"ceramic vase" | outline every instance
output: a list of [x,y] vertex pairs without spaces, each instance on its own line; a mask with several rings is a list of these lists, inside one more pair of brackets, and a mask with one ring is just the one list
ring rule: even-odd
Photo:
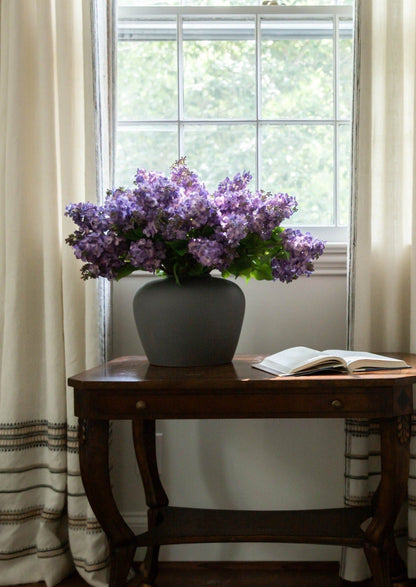
[[179,284],[171,277],[156,278],[139,289],[134,297],[133,310],[138,333],[149,362],[154,365],[183,367],[226,364],[231,361],[234,355],[240,335],[245,309],[245,299],[241,288],[233,281],[208,275],[200,278],[186,278]]

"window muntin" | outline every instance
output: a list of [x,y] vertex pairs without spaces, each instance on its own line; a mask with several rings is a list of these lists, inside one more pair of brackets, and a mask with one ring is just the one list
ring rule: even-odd
[[346,240],[349,210],[352,71],[352,9],[344,7],[331,8],[244,7],[205,7],[120,7],[118,55],[118,132],[116,166],[116,183],[129,186],[136,166],[168,172],[170,164],[180,156],[187,155],[189,164],[212,190],[227,175],[249,168],[253,176],[253,187],[274,191],[287,191],[298,199],[299,209],[292,222],[304,228],[314,227],[314,233],[330,240]]

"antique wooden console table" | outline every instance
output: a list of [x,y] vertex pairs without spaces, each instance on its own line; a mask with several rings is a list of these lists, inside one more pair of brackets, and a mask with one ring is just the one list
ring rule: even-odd
[[[75,412],[79,419],[80,461],[82,478],[89,501],[109,540],[111,557],[110,587],[120,587],[126,584],[136,547],[147,546],[147,555],[141,566],[144,585],[152,585],[156,578],[160,545],[205,542],[271,542],[333,544],[364,548],[373,576],[375,587],[391,586],[390,576],[406,573],[394,547],[393,526],[406,493],[409,464],[409,424],[412,407],[412,385],[416,380],[416,355],[400,355],[413,367],[395,371],[377,371],[351,375],[324,375],[278,378],[250,367],[260,356],[237,356],[232,363],[215,367],[167,368],[151,366],[144,357],[122,357],[70,378],[69,383],[75,389]],[[291,418],[366,418],[378,420],[381,428],[381,481],[372,506],[308,511],[244,511],[195,509],[170,506],[158,474],[155,445],[155,420],[167,419]],[[148,506],[148,531],[136,536],[124,521],[113,498],[109,477],[108,454],[109,420],[132,421],[134,445]],[[370,518],[371,522],[364,532],[359,526]]]

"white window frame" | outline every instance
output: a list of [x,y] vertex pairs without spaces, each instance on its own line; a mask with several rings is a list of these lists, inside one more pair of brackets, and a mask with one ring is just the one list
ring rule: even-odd
[[[303,230],[309,230],[329,243],[338,243],[331,247],[337,255],[336,272],[345,273],[345,259],[339,260],[340,251],[346,251],[349,231],[348,227],[338,225],[338,198],[339,180],[338,171],[339,151],[338,130],[341,124],[351,124],[350,120],[339,119],[337,86],[339,82],[338,47],[340,21],[345,19],[353,21],[353,6],[283,6],[279,5],[249,6],[118,6],[118,19],[119,39],[133,39],[138,20],[166,17],[170,19],[176,18],[177,65],[178,77],[178,118],[174,120],[140,120],[118,121],[118,127],[150,126],[160,124],[168,124],[177,125],[178,135],[178,157],[185,155],[183,151],[183,130],[187,124],[256,124],[257,145],[259,145],[259,130],[262,124],[290,125],[288,124],[332,125],[334,129],[333,154],[334,168],[334,183],[333,214],[336,224],[332,226],[298,225]],[[257,105],[255,118],[241,120],[229,119],[225,120],[217,119],[198,120],[186,119],[183,114],[183,20],[189,17],[215,17],[251,18],[255,19],[256,61],[256,93]],[[260,40],[260,25],[261,19],[277,17],[284,19],[308,20],[313,18],[332,20],[334,45],[333,58],[333,90],[334,94],[332,119],[306,119],[293,120],[283,119],[263,120],[258,117],[261,103]],[[256,148],[256,177],[258,182],[261,161],[261,150]]]

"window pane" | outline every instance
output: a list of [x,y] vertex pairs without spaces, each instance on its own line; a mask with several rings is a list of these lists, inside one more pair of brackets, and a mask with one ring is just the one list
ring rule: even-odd
[[272,192],[286,192],[295,197],[298,202],[299,209],[292,218],[292,224],[313,225],[333,224],[333,126],[319,125],[269,125],[262,128],[262,154],[261,187]]
[[351,182],[351,126],[349,125],[341,125],[339,128],[339,225],[349,225],[350,196]]
[[340,28],[339,53],[339,83],[340,87],[339,92],[339,114],[340,118],[347,119],[351,118],[353,80],[353,51],[352,28],[352,21],[340,21]]
[[261,62],[262,74],[262,118],[267,119],[309,119],[331,118],[333,111],[333,46],[331,21],[304,21],[262,20]]
[[[176,41],[172,40],[164,41],[128,41],[120,41],[118,45],[117,96],[118,116],[119,120],[129,121],[136,120],[164,120],[177,118],[177,74]],[[152,24],[156,27],[157,23]]]
[[226,177],[230,177],[244,170],[249,170],[253,176],[251,187],[255,190],[255,146],[256,134],[254,125],[190,125],[185,127],[184,138],[184,153],[190,166],[198,175],[209,190],[215,189],[220,181]]
[[136,172],[137,168],[143,168],[168,173],[171,164],[177,160],[177,131],[176,126],[160,125],[161,126],[143,127],[123,127],[118,130],[117,137],[116,168],[116,185],[131,186]]
[[[233,118],[237,119],[254,117],[256,109],[255,68],[255,29],[253,20],[222,19],[186,20],[184,25],[184,112],[187,119]],[[229,39],[237,34],[235,41]]]
[[[248,169],[253,175],[252,190],[258,185],[263,190],[288,192],[298,200],[299,208],[290,225],[346,226],[349,220],[350,178],[350,130],[353,71],[353,24],[351,10],[332,16],[330,9],[302,10],[291,15],[269,7],[251,10],[250,6],[261,6],[262,0],[118,0],[118,6],[156,6],[154,10],[121,8],[119,13],[118,74],[118,111],[119,129],[116,159],[117,184],[131,185],[137,166],[169,173],[170,165],[181,155],[186,155],[188,163],[211,191],[226,177]],[[290,6],[353,6],[353,0],[277,0],[279,4]],[[227,11],[204,8],[215,5],[230,7]],[[190,11],[173,6],[200,6]],[[260,27],[256,49],[256,23],[258,18]],[[338,140],[336,159],[334,137],[336,128]],[[334,35],[334,26],[337,21],[339,34]],[[156,8],[164,5],[173,7],[168,10]],[[243,11],[232,6],[248,6]]]

